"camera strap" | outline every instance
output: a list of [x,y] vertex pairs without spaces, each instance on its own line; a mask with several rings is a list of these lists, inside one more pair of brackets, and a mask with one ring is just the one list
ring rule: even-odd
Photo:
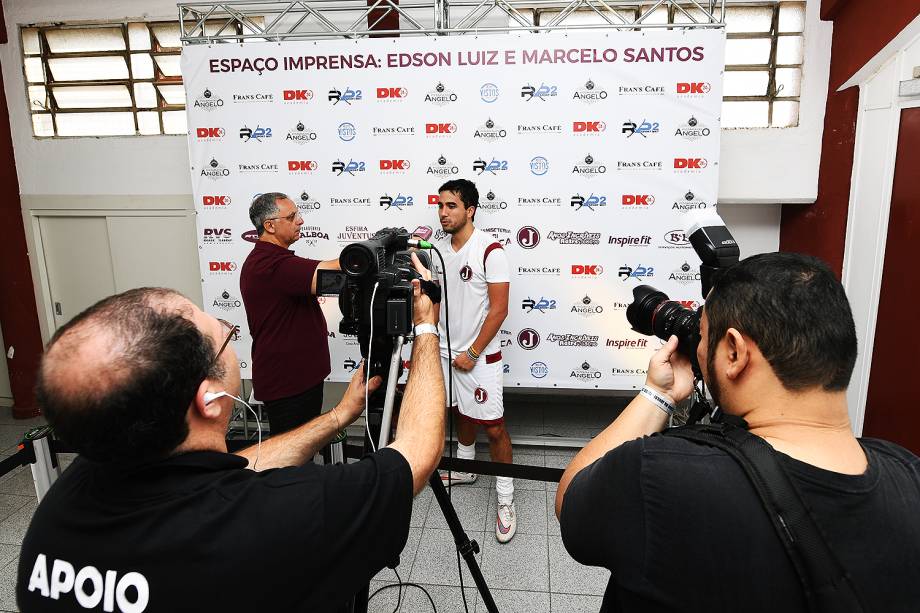
[[761,438],[748,432],[744,421],[730,416],[723,416],[725,422],[709,424],[696,424],[665,430],[662,435],[678,437],[723,450],[739,464],[754,487],[793,565],[804,590],[809,611],[816,613],[858,613],[864,611],[850,577],[828,545],[819,526],[804,504],[798,491],[770,445]]

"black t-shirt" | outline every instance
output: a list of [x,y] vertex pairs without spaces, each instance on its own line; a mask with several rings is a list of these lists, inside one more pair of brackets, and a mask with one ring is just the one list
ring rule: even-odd
[[[623,444],[580,472],[572,481],[566,493],[561,520],[563,542],[573,558],[584,564],[605,567],[612,571],[601,611],[793,613],[808,611],[798,578],[756,492],[738,464],[723,451],[674,437],[653,436]],[[870,466],[864,475],[852,476],[827,471],[778,454],[842,565],[850,572],[866,611],[890,613],[920,611],[920,459],[888,441],[861,439]]]
[[255,472],[244,468],[246,461],[238,456],[214,452],[193,452],[127,471],[78,458],[54,485],[39,506],[23,542],[18,569],[17,600],[22,611],[275,611],[323,611],[342,603],[381,568],[396,561],[407,540],[413,493],[411,469],[399,451],[384,449],[353,464],[323,467],[312,464]]

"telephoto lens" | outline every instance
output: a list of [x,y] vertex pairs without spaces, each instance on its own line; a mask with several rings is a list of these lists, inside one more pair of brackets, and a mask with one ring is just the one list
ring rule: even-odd
[[697,347],[700,340],[700,316],[698,312],[685,307],[678,302],[670,300],[666,294],[648,285],[639,285],[633,289],[634,301],[627,307],[626,316],[633,329],[645,335],[653,335],[666,341],[673,335],[678,337],[678,351],[694,361]]

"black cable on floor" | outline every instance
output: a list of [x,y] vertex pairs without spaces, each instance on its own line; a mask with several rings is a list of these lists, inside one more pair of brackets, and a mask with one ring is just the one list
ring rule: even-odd
[[432,607],[432,612],[437,613],[437,608],[430,594],[422,585],[412,582],[408,582],[404,583],[399,574],[394,567],[393,570],[397,577],[398,583],[385,585],[374,591],[369,597],[367,602],[369,604],[376,595],[388,589],[398,588],[399,590],[396,607],[394,608],[393,613],[397,613],[400,609],[403,590],[404,587],[414,587],[420,589],[428,599]]

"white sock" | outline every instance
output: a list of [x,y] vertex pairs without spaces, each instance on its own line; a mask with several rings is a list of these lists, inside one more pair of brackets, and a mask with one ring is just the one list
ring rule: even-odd
[[475,460],[475,441],[469,446],[462,444],[458,439],[457,446],[457,458],[467,460]]
[[496,479],[496,488],[498,503],[500,505],[512,505],[514,492],[513,478],[497,476]]

